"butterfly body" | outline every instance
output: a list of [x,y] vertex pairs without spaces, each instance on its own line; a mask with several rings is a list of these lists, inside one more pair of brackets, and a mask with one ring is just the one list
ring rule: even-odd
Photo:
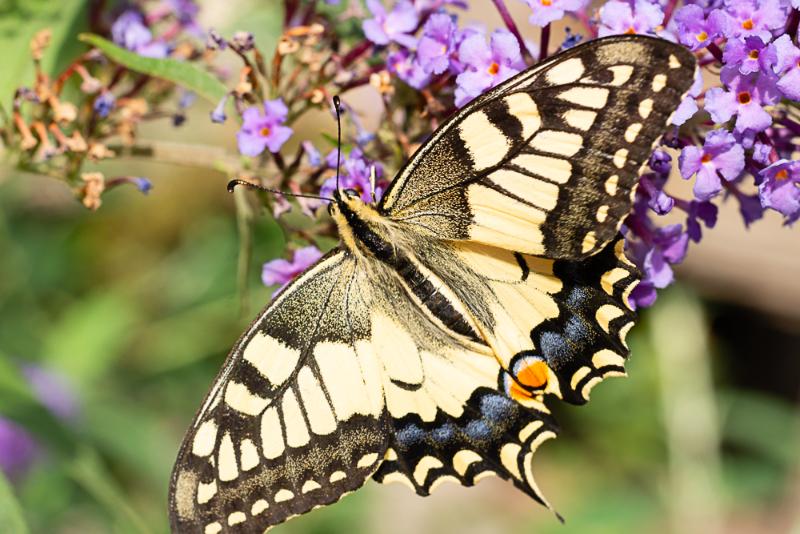
[[337,191],[329,209],[342,242],[281,292],[236,343],[185,438],[173,474],[170,493],[171,521],[175,532],[256,532],[338,499],[371,478],[380,482],[400,482],[424,496],[446,481],[470,486],[489,474],[502,477],[538,501],[546,504],[533,479],[532,458],[538,446],[557,432],[544,400],[547,394],[577,405],[587,402],[591,388],[605,377],[624,374],[625,337],[636,319],[627,299],[639,275],[625,257],[618,227],[630,208],[639,172],[693,78],[694,58],[685,48],[664,41],[635,35],[596,40],[562,53],[514,77],[466,106],[438,129],[399,173],[379,204],[369,204],[347,191]]

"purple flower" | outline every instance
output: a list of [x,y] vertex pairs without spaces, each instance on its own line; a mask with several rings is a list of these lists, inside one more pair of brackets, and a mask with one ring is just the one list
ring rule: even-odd
[[761,71],[767,73],[771,73],[773,67],[777,61],[777,55],[775,47],[771,44],[767,45],[758,37],[751,36],[743,39],[733,39],[729,40],[725,48],[723,59],[724,63],[729,66],[734,66],[738,65],[738,69],[741,74],[749,74]]
[[301,143],[305,155],[306,155],[309,165],[313,167],[320,167],[322,164],[322,160],[320,152],[316,148],[311,141],[306,140]]
[[398,0],[391,12],[387,13],[380,0],[367,0],[367,7],[375,17],[365,20],[361,25],[367,39],[378,45],[387,45],[393,41],[405,47],[412,49],[416,48],[416,38],[410,34],[416,29],[419,19],[417,11],[409,0]]
[[280,284],[280,287],[273,292],[273,297],[280,293],[294,278],[322,257],[322,253],[313,245],[296,250],[291,261],[283,259],[277,259],[264,263],[262,270],[262,281],[265,286],[272,286]]
[[490,46],[487,44],[484,36],[477,34],[470,35],[461,44],[459,48],[459,57],[467,69],[456,77],[456,106],[462,106],[485,91],[501,83],[521,71],[524,66],[516,38],[508,30],[497,30],[492,34]]
[[237,135],[238,146],[241,153],[248,156],[257,156],[267,149],[271,152],[275,153],[279,151],[282,145],[286,142],[293,132],[291,128],[282,125],[288,116],[288,109],[280,98],[264,102],[263,109],[256,106],[246,109],[243,114],[243,124]]
[[703,87],[702,69],[695,69],[694,77],[694,81],[686,96],[675,111],[671,119],[671,124],[678,126],[683,124],[694,116],[699,109],[696,100],[702,91]]
[[706,46],[716,38],[726,31],[730,20],[726,13],[718,9],[714,10],[706,17],[702,8],[695,4],[689,4],[677,10],[674,17],[678,30],[680,42],[688,46],[693,50],[697,50]]
[[113,94],[108,91],[104,91],[96,97],[93,104],[93,108],[99,117],[106,118],[114,108],[116,100]]
[[387,58],[387,66],[389,71],[397,76],[404,82],[415,89],[419,90],[427,86],[431,80],[431,75],[425,72],[422,66],[417,60],[416,56],[404,49],[402,49],[390,54]]
[[[366,159],[360,149],[354,148],[343,161],[339,183],[341,190],[351,189],[358,192],[362,201],[369,203],[373,202],[373,193],[376,201],[380,199],[388,184],[383,178],[383,169],[381,165]],[[323,183],[320,190],[320,196],[331,198],[336,188],[336,177],[332,176]],[[329,167],[335,169],[337,160],[337,150],[333,149],[326,157],[326,162]],[[373,191],[371,180],[371,175],[373,167],[375,174],[375,190]]]
[[714,122],[721,124],[726,122],[734,116],[737,117],[735,128],[739,133],[749,129],[758,132],[763,131],[772,124],[772,118],[768,112],[764,110],[763,106],[777,104],[779,96],[772,77],[762,73],[758,74],[742,75],[734,67],[724,67],[721,73],[721,78],[728,88],[728,91],[718,87],[710,88],[706,93],[705,108],[710,114]]
[[786,224],[791,224],[800,218],[800,160],[792,160],[781,159],[768,166],[759,173],[762,179],[758,189],[762,206],[776,210],[786,217]]
[[220,100],[215,107],[210,113],[210,118],[212,122],[220,124],[224,123],[227,119],[227,116],[225,112],[225,108],[227,101],[230,96],[230,93],[226,93]]
[[631,240],[627,242],[633,262],[639,267],[643,274],[643,278],[631,294],[630,303],[635,307],[648,307],[656,301],[656,289],[661,289],[666,287],[674,281],[674,274],[670,265],[680,263],[685,257],[689,242],[688,235],[684,233],[680,224],[676,224],[657,229],[649,235],[647,240]]
[[648,206],[651,209],[658,215],[664,215],[670,212],[674,205],[674,199],[663,191],[663,179],[659,179],[659,176],[653,173],[649,173],[641,176],[637,193],[642,194],[647,198]]
[[544,27],[551,22],[563,18],[566,12],[574,12],[583,9],[587,4],[589,0],[524,0],[533,11],[529,19],[530,23],[536,26]]
[[146,57],[162,58],[167,56],[168,50],[166,43],[155,40],[149,28],[145,25],[143,16],[138,11],[132,10],[127,10],[116,19],[111,28],[112,38],[115,43],[139,54]]
[[64,420],[73,420],[79,416],[78,402],[74,392],[63,376],[39,366],[33,365],[26,365],[22,367],[22,372],[30,385],[33,392],[42,404],[56,416]]
[[730,181],[738,177],[743,170],[745,164],[743,147],[737,143],[733,135],[725,130],[714,130],[707,135],[702,149],[696,146],[688,146],[683,149],[678,160],[681,174],[685,180],[696,174],[694,189],[695,196],[699,201],[707,200],[719,193],[722,187],[720,177]]
[[776,71],[780,77],[776,87],[787,97],[794,100],[800,100],[800,49],[793,44],[789,35],[781,35],[774,43],[777,55],[777,60]]
[[702,237],[702,228],[699,221],[702,221],[707,228],[713,228],[716,224],[718,212],[717,206],[708,201],[699,202],[694,200],[690,202],[682,201],[681,206],[687,213],[687,222],[686,224],[687,234],[692,241],[699,242]]
[[0,468],[10,480],[18,480],[25,475],[33,464],[39,453],[39,446],[31,435],[22,427],[16,423],[0,415]]
[[445,13],[440,13],[430,16],[423,29],[423,34],[420,39],[417,51],[417,59],[424,72],[432,74],[440,74],[446,71],[450,66],[450,59],[455,51],[455,38],[457,27],[453,17]]
[[600,10],[600,20],[599,37],[617,34],[642,34],[651,33],[663,21],[664,15],[660,6],[647,0],[636,0],[632,2],[617,0],[610,0]]
[[772,34],[771,30],[783,27],[786,21],[786,13],[779,0],[725,0],[725,10],[732,19],[723,32],[727,38],[743,38],[749,36],[756,36],[766,43],[772,40]]

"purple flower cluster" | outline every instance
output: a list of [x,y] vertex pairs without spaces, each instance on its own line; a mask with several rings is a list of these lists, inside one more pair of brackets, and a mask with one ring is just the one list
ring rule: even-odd
[[[657,171],[651,158],[651,172],[642,177],[634,211],[626,221],[627,248],[644,274],[644,281],[631,297],[635,305],[648,306],[655,300],[655,290],[672,281],[671,266],[683,260],[688,242],[700,242],[703,225],[710,229],[715,224],[718,209],[716,203],[723,197],[737,202],[746,225],[762,217],[764,209],[773,209],[784,215],[788,225],[800,218],[799,162],[790,160],[797,147],[791,139],[800,132],[800,126],[781,102],[800,99],[800,50],[796,43],[798,11],[787,0],[729,0],[691,3],[677,9],[669,20],[664,20],[663,4],[646,0],[625,1],[609,0],[601,9],[599,35],[618,33],[651,33],[680,42],[697,53],[700,64],[719,76],[703,90],[703,82],[700,76],[672,119],[677,128],[668,136],[670,146],[680,149],[678,168],[683,179],[694,179],[694,199],[683,199],[672,196],[662,189],[670,170]],[[658,227],[652,215],[662,215],[677,207],[686,214],[686,224]],[[710,117],[711,123],[692,119]]]
[[292,129],[283,125],[288,115],[288,109],[281,99],[274,100],[265,101],[262,106],[254,106],[246,109],[242,115],[243,120],[242,125],[237,135],[238,148],[241,153],[248,156],[258,156],[266,149],[273,153],[277,153],[292,134]]

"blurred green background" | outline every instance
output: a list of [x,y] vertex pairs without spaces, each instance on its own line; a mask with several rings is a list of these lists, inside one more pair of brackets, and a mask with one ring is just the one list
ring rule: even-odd
[[[258,279],[259,264],[281,254],[284,240],[276,224],[264,213],[256,215],[251,275],[244,307],[237,291],[238,234],[232,198],[224,191],[228,176],[214,170],[126,158],[100,167],[106,173],[148,176],[156,185],[149,197],[123,187],[110,191],[98,213],[87,212],[60,182],[0,167],[0,412],[32,433],[39,446],[29,472],[0,485],[0,532],[24,523],[32,533],[167,532],[166,499],[169,472],[183,434],[232,343],[270,296]],[[797,298],[797,231],[772,224],[766,254],[742,254],[750,238],[737,220],[725,227],[718,231],[728,245],[698,245],[696,259],[679,275],[683,281],[665,292],[631,335],[630,377],[598,385],[587,407],[554,407],[563,428],[559,439],[544,446],[536,461],[539,485],[566,521],[564,525],[505,482],[490,479],[469,490],[447,485],[425,500],[400,487],[371,484],[338,504],[293,520],[275,531],[290,533],[458,533],[800,532],[800,302]],[[168,120],[151,123],[141,131],[141,140],[234,148],[235,125],[211,125],[207,105],[196,103],[185,126],[175,129]],[[76,415],[58,419],[40,404],[21,371],[32,364],[59,377],[78,401]],[[273,13],[270,5],[241,2],[223,10],[220,3],[205,2],[203,16],[223,31],[256,24]],[[28,46],[0,19],[2,64],[11,65]],[[79,17],[61,22],[65,43],[72,43],[81,23]],[[731,261],[739,261],[745,277],[722,276]],[[41,24],[59,25],[57,15]],[[298,139],[316,134],[308,128]]]

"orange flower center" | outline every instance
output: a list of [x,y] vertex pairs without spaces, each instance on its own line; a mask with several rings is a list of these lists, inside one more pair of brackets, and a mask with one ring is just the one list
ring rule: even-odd
[[775,178],[777,180],[783,180],[788,179],[789,175],[788,171],[786,169],[782,169],[776,173]]
[[625,34],[635,34],[636,32],[633,26],[630,26],[625,32]]
[[742,28],[746,30],[752,30],[754,26],[752,19],[748,19],[744,21],[743,21],[741,25]]
[[259,132],[259,134],[264,137],[265,137],[269,136],[271,132],[269,128],[270,127],[263,127]]
[[743,91],[738,94],[737,98],[740,104],[749,104],[751,101],[751,96],[749,92],[745,91]]
[[492,62],[488,69],[488,73],[492,75],[496,75],[499,71],[499,64],[496,62]]
[[706,153],[702,156],[701,161],[703,163],[707,163],[711,161],[712,160],[712,156],[710,154]]
[[552,0],[541,0],[541,4],[544,6],[551,6],[552,4]]
[[751,50],[748,55],[750,57],[748,58],[754,59],[754,60],[759,58],[759,51],[757,50]]
[[696,39],[698,42],[702,42],[708,39],[708,35],[707,32],[703,31],[702,31],[696,35]]

